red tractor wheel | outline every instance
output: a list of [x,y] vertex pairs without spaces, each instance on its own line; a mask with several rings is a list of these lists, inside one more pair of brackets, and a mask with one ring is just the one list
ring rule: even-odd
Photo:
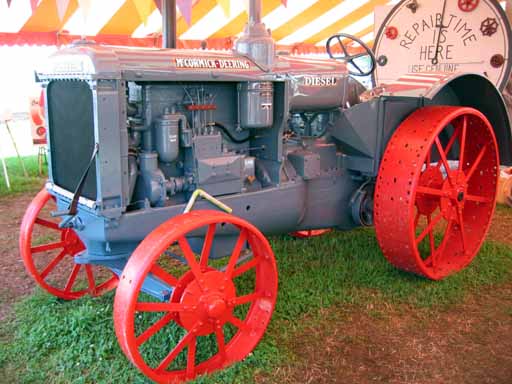
[[319,230],[310,230],[298,231],[290,233],[291,236],[298,238],[302,238],[304,239],[309,238],[318,237],[330,232],[332,230],[328,229],[321,229]]
[[74,260],[74,256],[85,250],[85,246],[73,230],[59,228],[58,223],[51,218],[50,211],[55,210],[54,198],[43,188],[36,196],[29,206],[23,218],[20,231],[19,245],[22,258],[27,271],[41,287],[53,295],[66,300],[78,299],[88,293],[94,296],[98,296],[116,287],[119,278],[109,271],[94,271],[100,267],[84,264],[77,264]]
[[[266,330],[275,305],[277,293],[277,268],[272,250],[264,235],[249,223],[237,217],[216,211],[195,211],[171,219],[158,227],[144,239],[131,256],[122,274],[114,303],[114,325],[120,345],[129,360],[147,376],[158,383],[180,382],[221,369],[244,358],[254,349]],[[227,232],[238,237],[230,257],[223,259],[214,259],[210,252],[217,232]],[[195,257],[187,237],[193,234],[206,233],[201,255]],[[162,290],[163,302],[144,293],[150,285],[169,288]],[[246,243],[252,252],[242,255],[242,251]]]
[[459,271],[469,265],[479,251],[490,225],[496,202],[499,167],[498,147],[493,129],[485,116],[477,110],[461,107],[432,106],[418,110],[405,120],[393,135],[384,154],[377,182],[375,196],[375,224],[378,241],[386,258],[397,268],[437,280]]

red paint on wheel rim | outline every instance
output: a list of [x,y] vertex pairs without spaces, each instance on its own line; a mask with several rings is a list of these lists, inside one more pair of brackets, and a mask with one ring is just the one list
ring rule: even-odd
[[497,193],[499,162],[498,148],[492,127],[484,115],[472,108],[434,106],[418,110],[405,120],[393,135],[384,154],[377,182],[375,196],[375,224],[378,241],[386,258],[397,268],[437,280],[459,271],[469,265],[478,252],[488,231],[494,211]]
[[[57,222],[52,220],[43,210],[48,210],[48,205],[55,200],[44,188],[36,196],[27,209],[21,224],[19,243],[20,251],[26,270],[36,281],[41,287],[53,295],[66,300],[78,299],[88,293],[94,296],[98,296],[116,287],[118,281],[117,276],[109,273],[109,277],[98,283],[96,271],[97,267],[87,264],[83,265],[74,263],[74,259],[64,265],[64,261],[68,261],[79,253],[85,250],[85,246],[72,229],[60,229]],[[38,258],[42,259],[44,255],[49,257],[50,261],[43,267],[37,265]],[[49,281],[49,278],[57,278],[61,283]],[[80,287],[80,283],[86,283],[87,288]],[[38,236],[34,236],[35,229],[38,228]],[[61,279],[63,273],[66,280]]]
[[292,236],[298,238],[309,238],[318,237],[330,232],[332,230],[328,229],[322,229],[318,230],[311,230],[297,231],[289,234]]
[[[159,383],[168,383],[184,381],[202,374],[213,372],[243,359],[254,349],[266,330],[274,308],[277,294],[277,270],[273,253],[267,240],[255,227],[240,218],[217,211],[195,211],[174,218],[161,225],[146,237],[131,256],[123,272],[114,302],[114,321],[117,337],[122,349],[127,356],[146,376]],[[220,269],[211,258],[211,247],[217,233],[229,227],[237,232],[238,238],[231,254],[226,260],[227,264]],[[173,288],[171,298],[164,302],[149,302],[140,295],[143,282],[149,274]],[[177,329],[183,333],[182,337],[166,346],[165,354],[157,361],[150,362],[150,357],[159,351],[154,351],[148,356],[144,355],[144,348],[148,349],[153,337],[161,332],[165,335]],[[200,256],[196,260],[186,236],[204,230],[205,239]],[[203,360],[200,340],[207,336],[215,340],[217,351]],[[167,254],[169,247],[179,248],[187,264],[167,265],[170,259]],[[255,284],[247,293],[240,293],[234,283],[247,278]],[[150,326],[140,324],[140,317],[159,311],[162,315]],[[249,259],[241,259],[241,250],[247,242],[253,254]],[[237,308],[244,305],[249,306],[245,316],[236,315]],[[228,341],[226,330],[229,324],[235,330],[233,335]],[[183,366],[176,366],[180,357]]]

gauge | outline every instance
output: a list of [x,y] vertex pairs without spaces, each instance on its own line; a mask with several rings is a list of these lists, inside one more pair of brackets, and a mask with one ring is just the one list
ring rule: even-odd
[[494,0],[404,0],[395,6],[385,20],[378,33],[374,48],[378,64],[375,74],[375,80],[377,85],[393,82],[405,74],[437,72],[451,72],[455,73],[468,72],[483,74],[502,90],[510,77],[511,68],[510,53],[512,49],[511,44],[511,28],[505,13],[498,2]]

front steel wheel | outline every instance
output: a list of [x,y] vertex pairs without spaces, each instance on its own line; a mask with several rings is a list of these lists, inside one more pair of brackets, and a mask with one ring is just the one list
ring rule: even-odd
[[73,257],[87,249],[73,229],[65,228],[59,228],[59,222],[50,216],[50,212],[56,210],[55,199],[44,188],[36,196],[29,206],[23,218],[20,230],[19,245],[20,251],[26,270],[42,288],[54,296],[67,300],[75,300],[87,294],[94,296],[99,296],[113,289],[117,286],[118,279],[116,275],[101,267],[88,264],[76,264]]
[[[249,223],[235,216],[216,211],[195,211],[175,217],[159,226],[142,241],[130,258],[122,274],[114,303],[114,325],[121,348],[132,363],[147,376],[158,383],[173,383],[191,379],[199,375],[216,371],[245,358],[256,346],[266,330],[275,305],[277,293],[277,268],[272,250],[264,235]],[[219,232],[228,232],[237,239],[230,256],[224,259],[215,259],[211,248]],[[200,256],[192,251],[192,235],[196,240],[202,233],[205,237]],[[152,289],[154,294],[155,288],[161,296],[159,300],[145,293]]]
[[374,211],[377,239],[386,258],[397,268],[436,280],[441,279],[468,266],[477,254],[487,234],[495,208],[499,171],[499,158],[497,144],[493,129],[486,117],[475,109],[463,107],[433,106],[418,110],[405,120],[393,135],[384,154],[376,186]]

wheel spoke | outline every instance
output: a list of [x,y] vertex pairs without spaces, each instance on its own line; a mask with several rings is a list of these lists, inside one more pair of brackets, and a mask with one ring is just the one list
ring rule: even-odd
[[235,326],[241,330],[246,330],[248,325],[241,320],[233,315],[230,315],[228,318],[228,322]]
[[421,214],[419,210],[418,210],[415,216],[414,223],[414,228],[416,229],[419,223],[420,217],[421,219]]
[[242,229],[236,243],[225,272],[227,277],[230,278],[232,277],[234,269],[239,257],[243,247],[245,244],[247,240],[247,233],[245,229]]
[[440,214],[430,222],[425,229],[420,235],[420,236],[416,238],[416,243],[419,244],[423,241],[423,240],[433,229],[440,221],[443,217],[443,215],[441,212]]
[[[429,240],[431,255],[434,253],[435,249],[435,241],[433,231],[429,231],[428,236],[429,234]],[[427,215],[427,225],[430,226],[432,222],[432,215]]]
[[218,346],[218,351],[224,360],[226,356],[225,342],[225,338],[224,334],[223,329],[221,326],[217,326],[215,330],[216,338]]
[[215,233],[216,225],[215,223],[209,225],[205,238],[200,260],[200,265],[203,270],[208,266],[208,261]]
[[232,278],[235,278],[245,273],[258,265],[259,261],[259,259],[253,258],[252,260],[244,264],[238,268],[234,270],[232,274]]
[[352,57],[351,59],[347,61],[354,66],[358,71],[360,74],[364,74],[364,73],[356,63]]
[[467,117],[465,114],[462,127],[460,143],[461,143],[460,149],[459,162],[459,171],[463,171],[464,157],[466,144],[467,124]]
[[65,250],[63,250],[47,265],[41,273],[40,275],[42,279],[45,279],[50,272],[61,262],[66,255],[66,254]]
[[466,195],[465,198],[468,201],[483,203],[491,203],[492,201],[492,199],[480,196],[474,195]]
[[165,283],[173,287],[175,287],[178,283],[178,279],[176,278],[168,272],[159,266],[155,264],[151,268],[150,272]]
[[60,229],[57,223],[44,219],[38,217],[38,218],[35,219],[35,223],[48,228],[53,229],[60,231],[62,231],[61,227]]
[[139,312],[169,312],[173,313],[182,312],[186,309],[182,304],[178,303],[160,302],[138,302],[135,309]]
[[469,182],[470,179],[478,167],[485,154],[488,147],[488,145],[485,145],[479,153],[473,164],[470,169],[467,175],[466,176],[466,182]]
[[32,247],[31,249],[31,253],[38,253],[45,252],[57,249],[62,248],[66,245],[65,242],[61,241],[59,242],[51,243]]
[[234,299],[233,298],[232,304],[233,302],[233,306],[237,306],[242,305],[247,303],[252,302],[256,300],[261,297],[261,294],[255,292],[255,293],[250,294],[242,296],[239,296]]
[[179,245],[183,252],[188,264],[192,271],[196,279],[200,280],[202,278],[202,274],[200,266],[196,260],[195,256],[186,238],[182,237],[178,239],[178,241]]
[[64,289],[65,292],[70,292],[76,280],[76,278],[79,272],[82,265],[80,264],[75,264],[69,277],[67,281],[66,285]]
[[446,173],[449,181],[452,186],[454,185],[453,183],[450,166],[449,165],[445,152],[440,142],[439,137],[435,137],[435,143],[439,153],[441,160],[442,163],[445,168]]
[[424,186],[418,186],[416,189],[417,193],[428,195],[430,195],[440,197],[444,197],[445,195],[443,190],[432,188]]
[[340,37],[338,36],[337,38],[340,46],[341,46],[342,49],[345,56],[346,57],[350,56],[349,55],[345,46]]
[[194,336],[189,343],[188,347],[187,360],[186,376],[190,379],[194,377],[195,367],[196,350],[197,338]]
[[92,268],[92,266],[88,264],[86,264],[85,267],[88,283],[89,289],[89,291],[92,295],[95,291],[96,286],[95,281],[94,274]]
[[[459,135],[460,131],[460,127],[457,127],[455,131],[449,141],[446,147],[443,152],[445,155],[446,157],[450,151],[455,143],[456,140]],[[439,149],[439,146],[438,149],[440,151],[443,149]],[[438,165],[440,165],[439,163]]]
[[195,339],[195,331],[189,331],[180,341],[170,353],[164,358],[160,364],[156,369],[156,371],[161,372],[165,371],[168,366],[172,363],[185,347],[189,344],[192,339]]
[[457,206],[457,210],[458,222],[461,235],[462,244],[462,248],[464,252],[464,253],[468,250],[466,238],[465,231],[464,221],[462,208],[459,206]]
[[450,237],[453,224],[453,220],[450,220],[447,227],[444,237],[440,246],[436,251],[433,256],[432,261],[432,266],[435,270],[436,268],[438,259],[442,253],[443,253],[446,246]]
[[136,338],[136,343],[137,347],[138,347],[147,341],[171,321],[175,318],[175,313],[167,313],[161,318],[156,322],[148,328]]

